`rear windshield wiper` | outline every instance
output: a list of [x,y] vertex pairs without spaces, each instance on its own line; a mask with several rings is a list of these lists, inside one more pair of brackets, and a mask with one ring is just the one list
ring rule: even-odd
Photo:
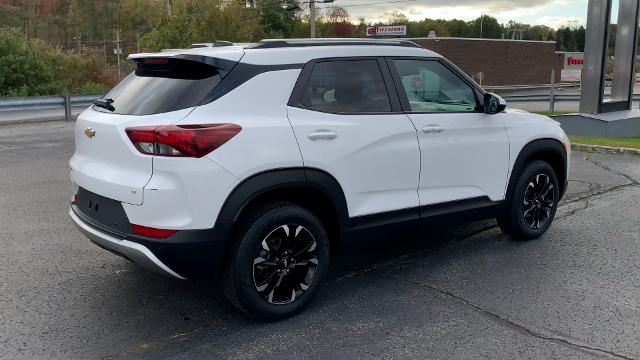
[[94,105],[108,110],[112,112],[116,109],[115,108],[112,104],[114,100],[110,98],[105,99],[101,98],[102,99],[97,99],[93,101]]

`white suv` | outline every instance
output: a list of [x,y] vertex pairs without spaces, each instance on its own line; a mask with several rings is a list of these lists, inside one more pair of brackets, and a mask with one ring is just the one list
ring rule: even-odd
[[486,92],[446,59],[411,42],[391,40],[320,40],[266,40],[252,45],[207,47],[129,56],[137,69],[76,119],[76,150],[69,163],[74,190],[70,215],[79,229],[96,244],[156,272],[180,278],[212,277],[220,272],[227,297],[237,308],[261,318],[274,319],[290,315],[301,309],[315,293],[327,272],[330,256],[340,243],[358,236],[397,236],[398,232],[420,234],[428,220],[497,218],[501,228],[516,239],[534,239],[548,230],[567,185],[569,141],[557,122],[543,116],[508,109],[500,97]]

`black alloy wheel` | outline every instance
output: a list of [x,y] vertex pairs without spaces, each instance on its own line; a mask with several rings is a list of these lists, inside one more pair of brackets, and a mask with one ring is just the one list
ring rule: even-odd
[[551,214],[554,210],[556,202],[555,196],[554,185],[548,175],[542,173],[536,175],[528,184],[524,194],[523,206],[523,219],[531,229],[538,229],[551,219]]
[[272,304],[287,304],[292,302],[306,291],[314,280],[318,265],[317,242],[309,230],[302,225],[294,224],[287,224],[278,227],[269,233],[261,242],[258,255],[253,261],[253,280],[255,288],[262,298]]
[[548,230],[555,216],[560,198],[560,189],[555,171],[548,162],[540,160],[531,160],[516,174],[515,182],[509,188],[502,213],[497,219],[498,224],[502,231],[515,239],[528,240],[538,238]]
[[285,202],[278,202],[264,205],[248,214],[242,220],[243,225],[237,232],[237,238],[229,257],[226,273],[223,280],[223,289],[228,300],[239,310],[263,320],[278,320],[292,315],[300,311],[313,297],[326,276],[329,266],[329,241],[327,232],[322,223],[314,213],[298,205]]

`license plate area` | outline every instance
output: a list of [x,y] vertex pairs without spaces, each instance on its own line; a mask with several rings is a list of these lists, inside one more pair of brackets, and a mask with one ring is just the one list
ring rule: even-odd
[[131,225],[127,217],[121,202],[101,196],[80,187],[77,194],[76,201],[76,208],[84,215],[107,230],[115,233],[126,234],[131,232]]

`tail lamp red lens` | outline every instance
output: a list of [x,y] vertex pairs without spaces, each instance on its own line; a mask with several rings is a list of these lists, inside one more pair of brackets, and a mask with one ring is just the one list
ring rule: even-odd
[[174,230],[164,229],[160,229],[133,224],[132,225],[132,231],[136,234],[142,235],[155,238],[166,238],[176,233],[178,231]]
[[151,126],[130,127],[125,130],[128,136],[138,151],[144,154],[160,156],[175,157],[191,157],[198,158],[202,157],[218,148],[228,141],[241,131],[241,126],[234,124],[225,123],[219,124],[181,125]]

